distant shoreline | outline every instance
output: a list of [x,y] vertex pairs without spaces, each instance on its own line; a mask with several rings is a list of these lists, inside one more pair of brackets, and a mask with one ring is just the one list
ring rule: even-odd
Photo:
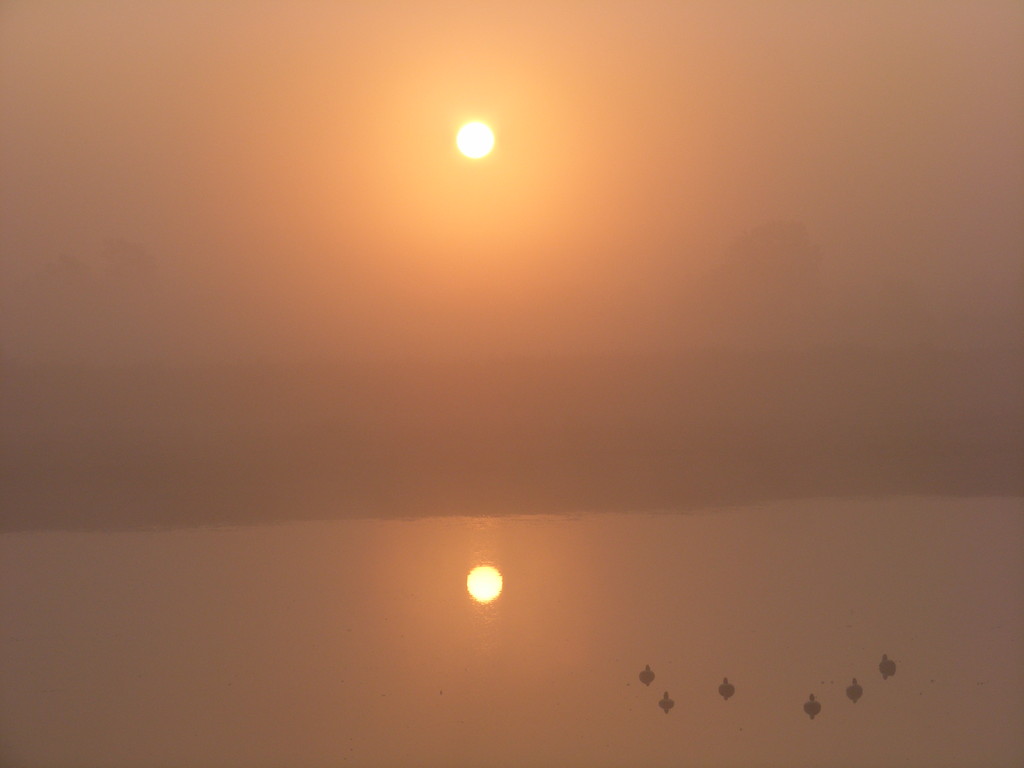
[[792,498],[907,495],[1024,496],[1024,356],[1016,353],[834,350],[799,353],[700,352],[668,358],[599,358],[412,362],[365,367],[338,365],[99,369],[7,366],[0,410],[0,531],[61,529],[90,530],[165,528],[307,519],[690,509]]

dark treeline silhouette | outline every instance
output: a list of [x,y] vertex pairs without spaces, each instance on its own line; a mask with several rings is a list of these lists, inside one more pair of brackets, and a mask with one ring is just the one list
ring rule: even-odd
[[1024,399],[1019,397],[1024,365],[1016,352],[840,349],[799,352],[708,350],[667,357],[568,357],[318,365],[96,368],[22,365],[5,359],[0,402],[0,525],[1,529],[181,526],[339,517],[662,509],[813,496],[911,493],[980,495],[1024,493]]

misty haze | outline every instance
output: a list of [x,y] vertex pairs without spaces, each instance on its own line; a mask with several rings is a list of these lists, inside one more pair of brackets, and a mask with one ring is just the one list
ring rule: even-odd
[[[1024,10],[1018,2],[794,3],[383,3],[13,2],[0,5],[0,701],[0,764],[15,766],[305,766],[1018,765],[1024,758],[1024,169]],[[455,134],[472,120],[493,129],[493,148],[460,153]],[[497,590],[481,600],[465,580],[477,565],[498,570]]]

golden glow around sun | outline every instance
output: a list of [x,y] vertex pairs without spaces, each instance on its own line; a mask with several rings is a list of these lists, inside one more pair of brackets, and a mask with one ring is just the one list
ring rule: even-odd
[[501,593],[503,581],[500,571],[492,566],[479,566],[472,569],[467,578],[467,589],[471,596],[480,603],[488,603],[494,600]]
[[480,122],[472,122],[463,126],[459,131],[456,138],[456,142],[460,151],[469,158],[478,159],[488,154],[494,146],[494,134],[488,126]]

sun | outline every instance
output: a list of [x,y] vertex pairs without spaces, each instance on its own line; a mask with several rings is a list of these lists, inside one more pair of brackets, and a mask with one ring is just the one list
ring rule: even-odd
[[456,143],[460,151],[469,158],[478,159],[490,153],[494,145],[494,134],[488,126],[480,122],[470,122],[463,126],[459,131],[456,138]]
[[498,597],[502,590],[503,582],[502,576],[499,570],[492,566],[477,566],[471,570],[467,578],[467,589],[471,596],[480,603],[489,603]]

